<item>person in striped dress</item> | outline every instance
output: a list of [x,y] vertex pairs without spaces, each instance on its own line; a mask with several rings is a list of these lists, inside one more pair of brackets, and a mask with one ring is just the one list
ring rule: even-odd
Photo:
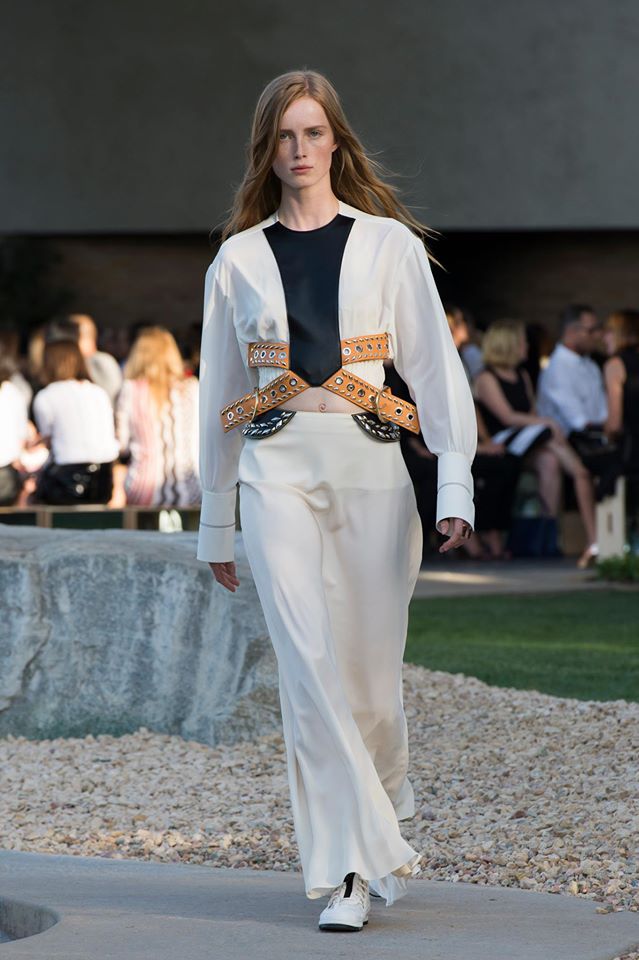
[[143,506],[182,507],[200,505],[201,497],[198,464],[198,379],[185,374],[183,361],[175,339],[167,329],[156,326],[142,329],[134,343],[124,369],[124,381],[115,406],[116,432],[120,446],[120,464],[116,470],[115,490],[111,505],[115,507],[131,504]]

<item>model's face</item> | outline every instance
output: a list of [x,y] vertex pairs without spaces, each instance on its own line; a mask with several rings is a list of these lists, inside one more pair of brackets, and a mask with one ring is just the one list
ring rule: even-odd
[[278,152],[272,169],[285,186],[297,190],[313,186],[330,177],[330,170],[333,152],[338,148],[324,110],[320,104],[310,97],[302,97],[291,104],[283,115],[280,126]]

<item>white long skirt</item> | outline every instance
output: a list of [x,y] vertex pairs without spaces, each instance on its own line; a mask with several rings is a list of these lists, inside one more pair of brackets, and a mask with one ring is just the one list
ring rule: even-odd
[[418,873],[420,856],[401,836],[398,821],[414,815],[414,794],[408,778],[408,739],[402,692],[402,662],[407,632],[408,606],[417,579],[422,553],[422,532],[413,486],[397,442],[379,442],[364,432],[348,413],[297,412],[284,427],[272,435],[258,439],[246,438],[239,458],[240,516],[246,552],[278,663],[280,697],[294,825],[307,896],[312,899],[329,894],[351,870],[372,882],[389,906],[406,892],[408,878]]

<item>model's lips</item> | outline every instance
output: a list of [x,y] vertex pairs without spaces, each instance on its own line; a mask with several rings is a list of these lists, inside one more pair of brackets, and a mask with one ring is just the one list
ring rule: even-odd
[[293,168],[292,169],[293,172],[301,172],[312,169],[312,167],[308,166],[298,166]]

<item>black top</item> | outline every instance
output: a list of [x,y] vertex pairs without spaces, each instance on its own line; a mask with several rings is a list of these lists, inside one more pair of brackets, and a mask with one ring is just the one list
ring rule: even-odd
[[629,439],[628,463],[627,468],[633,473],[639,472],[639,348],[630,346],[620,350],[617,355],[621,360],[625,368],[626,376],[623,388],[623,431]]
[[[501,377],[492,366],[485,367],[495,376],[507,401],[515,411],[523,413],[530,413],[531,406],[524,377],[520,369],[516,369],[517,380],[512,382]],[[503,429],[506,425],[498,419],[492,411],[482,402],[478,401],[477,403],[487,428],[491,436]]]
[[338,307],[339,279],[344,249],[355,219],[339,213],[330,222],[316,229],[304,231],[293,230],[282,225],[279,220],[263,230],[276,259],[283,285],[286,303],[290,346],[289,368],[313,386],[319,386],[342,366]]

